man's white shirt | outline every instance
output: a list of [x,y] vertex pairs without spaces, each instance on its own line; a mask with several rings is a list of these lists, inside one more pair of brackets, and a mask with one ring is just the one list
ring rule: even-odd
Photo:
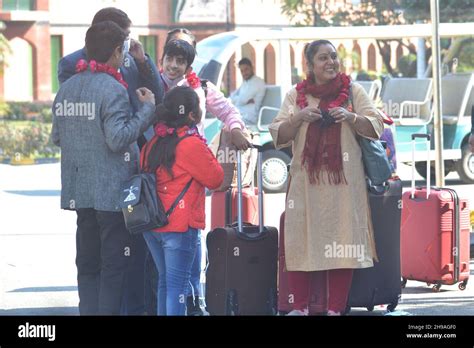
[[[229,96],[233,103],[239,110],[245,123],[256,124],[258,115],[263,99],[265,95],[265,84],[264,80],[254,75],[248,80],[244,80],[241,86],[234,92]],[[255,103],[246,104],[250,99],[254,99]]]

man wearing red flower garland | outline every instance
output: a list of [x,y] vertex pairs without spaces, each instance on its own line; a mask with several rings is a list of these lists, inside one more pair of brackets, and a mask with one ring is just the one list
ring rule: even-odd
[[[137,41],[128,39],[130,32],[131,21],[126,13],[117,8],[109,7],[98,11],[93,18],[92,25],[109,20],[115,23],[127,33],[127,38],[125,42],[123,63],[120,70],[124,80],[128,85],[127,89],[132,111],[137,112],[140,108],[141,104],[137,97],[135,90],[144,85],[154,93],[157,105],[162,102],[164,94],[164,88],[155,64],[151,60],[144,52],[142,45]],[[140,315],[146,312],[150,314],[155,314],[155,307],[152,300],[152,291],[149,280],[149,274],[154,272],[145,267],[145,256],[148,252],[142,235],[132,237],[130,269],[128,273],[128,287],[124,303],[123,314]],[[58,79],[61,84],[76,73],[75,69],[77,62],[81,59],[86,59],[86,50],[83,48],[66,56],[60,60],[58,67]],[[141,148],[155,134],[151,126],[137,141]],[[148,263],[149,267],[154,267],[153,263]]]
[[125,181],[138,172],[139,151],[136,142],[139,136],[156,121],[155,110],[155,97],[149,89],[142,88],[135,90],[141,106],[137,113],[132,113],[126,88],[127,84],[118,71],[123,61],[123,47],[127,33],[111,20],[95,24],[88,29],[86,36],[87,60],[80,60],[76,67],[77,74],[61,85],[53,104],[53,122],[52,141],[61,148],[61,209],[77,211],[76,263],[78,272],[79,311],[81,315],[117,315],[121,313],[124,293],[130,280],[126,277],[130,262],[130,255],[137,252],[131,244],[131,237],[126,228],[120,206],[120,188]]

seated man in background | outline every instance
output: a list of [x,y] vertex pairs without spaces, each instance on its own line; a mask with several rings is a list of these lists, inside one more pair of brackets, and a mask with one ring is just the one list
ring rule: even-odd
[[262,101],[265,95],[265,81],[255,75],[251,61],[246,58],[242,58],[238,64],[244,81],[240,87],[229,96],[233,103],[239,110],[246,124],[257,124],[258,113],[260,109]]

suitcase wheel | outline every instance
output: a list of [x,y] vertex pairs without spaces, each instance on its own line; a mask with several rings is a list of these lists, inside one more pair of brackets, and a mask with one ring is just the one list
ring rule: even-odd
[[439,283],[437,284],[436,284],[432,287],[432,291],[438,293],[436,292],[440,292],[441,284]]
[[458,285],[458,288],[463,291],[464,290],[466,289],[467,281],[468,280],[464,281]]
[[344,316],[349,315],[351,311],[351,306],[349,305],[347,305],[343,313]]
[[270,315],[278,315],[278,299],[277,290],[271,288],[269,291],[269,298],[268,302],[269,306],[268,310]]
[[407,278],[402,278],[401,287],[402,289],[406,287],[407,282]]
[[369,312],[372,312],[374,310],[374,306],[373,305],[371,306],[366,307]]
[[235,291],[234,290],[230,290],[227,295],[226,311],[226,315],[230,316],[234,316],[238,315],[238,306],[237,295]]
[[387,309],[388,312],[394,312],[398,304],[398,300],[397,302],[392,303],[388,305],[386,309]]

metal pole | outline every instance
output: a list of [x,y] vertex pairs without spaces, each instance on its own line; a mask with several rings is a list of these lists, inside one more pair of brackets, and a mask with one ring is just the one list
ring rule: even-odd
[[443,148],[443,134],[441,88],[441,64],[439,28],[439,0],[431,0],[430,7],[431,12],[432,32],[433,81],[434,83],[434,127],[435,149],[435,162],[436,186],[440,187],[444,187],[444,163],[442,154]]
[[[227,0],[226,3],[226,30],[227,32],[231,31],[231,0]],[[232,68],[230,64],[229,63],[227,70],[227,82],[226,87],[228,95],[230,95],[231,83],[231,76],[232,78],[231,72]]]

